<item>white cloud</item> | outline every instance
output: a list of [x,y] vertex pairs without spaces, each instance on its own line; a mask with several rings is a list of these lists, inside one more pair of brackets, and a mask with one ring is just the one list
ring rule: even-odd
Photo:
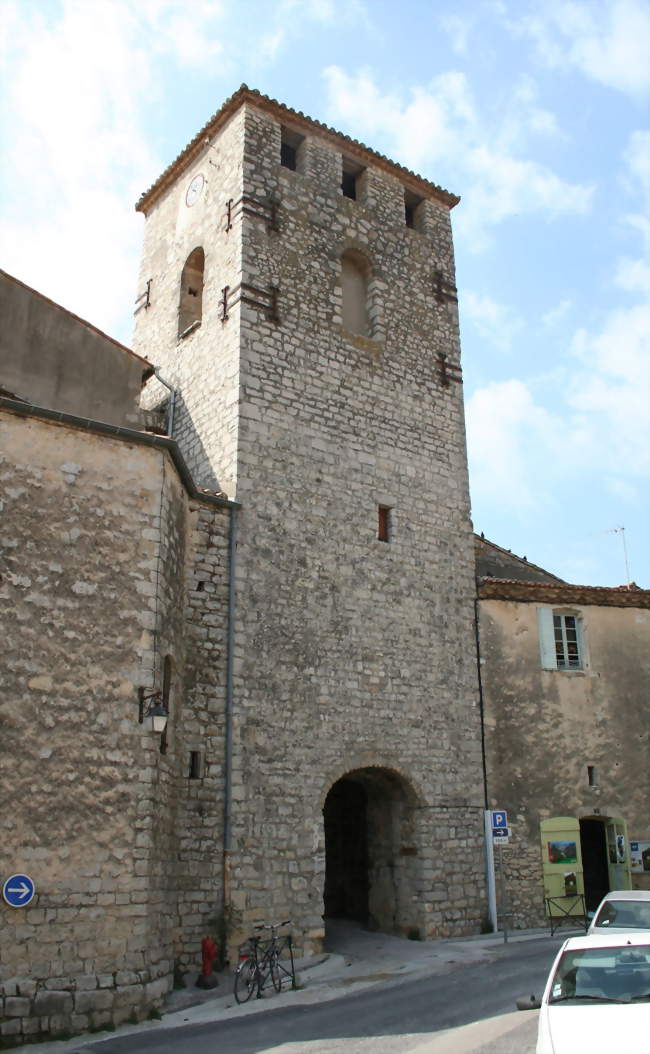
[[[132,212],[134,201],[164,165],[151,149],[145,114],[161,93],[159,57],[180,67],[209,65],[223,52],[219,32],[224,5],[214,0],[198,0],[192,6],[191,20],[181,0],[144,0],[135,6],[125,0],[65,0],[29,17],[15,17],[21,10],[11,3],[2,10],[10,29],[3,33],[3,61],[7,69],[8,101],[5,131],[5,162],[12,179],[7,180],[0,234],[4,248],[3,266],[16,276],[124,341],[130,341],[130,309],[136,293],[136,274],[142,223]],[[26,210],[30,218],[28,239],[25,226]]]
[[650,131],[645,129],[632,132],[624,156],[627,171],[637,185],[640,186],[645,195],[650,194]]
[[497,499],[502,507],[526,513],[541,503],[547,504],[552,500],[544,482],[544,471],[536,471],[533,466],[552,462],[559,433],[559,422],[544,408],[536,405],[530,390],[522,381],[513,379],[501,382],[494,382],[475,392],[466,404],[468,454],[473,497]]
[[443,30],[446,32],[449,38],[452,50],[457,54],[461,56],[467,55],[469,39],[474,27],[474,20],[454,13],[444,13],[439,16],[438,21]]
[[367,29],[371,25],[369,15],[361,0],[348,0],[344,2],[337,0],[281,0],[275,5],[268,4],[265,9],[266,19],[260,19],[261,36],[257,42],[252,41],[246,51],[254,55],[258,64],[264,65],[275,60],[282,50],[303,33],[306,24],[315,23],[320,27],[326,28],[348,26],[363,24]]
[[633,293],[640,293],[650,297],[650,263],[642,259],[621,258],[618,263],[614,281],[619,287]]
[[[146,144],[138,104],[139,93],[133,91],[133,69],[138,69],[139,92],[151,93],[150,64],[141,46],[140,35],[126,3],[87,5],[72,1],[62,6],[58,19],[40,17],[14,24],[8,63],[10,67],[10,115],[6,135],[6,162],[13,175],[5,193],[5,218],[0,226],[0,237],[5,247],[4,266],[12,273],[113,334],[135,292],[135,264],[140,231],[129,207],[149,174],[161,166]],[[25,229],[25,210],[30,215],[29,238]],[[120,338],[130,340],[130,333],[119,332]]]
[[650,471],[650,307],[642,304],[631,308],[613,310],[606,318],[600,331],[593,334],[584,329],[577,331],[572,342],[573,355],[585,366],[575,378],[568,396],[569,405],[582,414],[588,414],[592,423],[592,443],[602,466],[617,470],[623,462],[627,475]]
[[634,503],[637,484],[650,471],[650,358],[648,344],[650,329],[650,307],[643,305],[610,311],[597,331],[578,330],[571,341],[569,366],[556,378],[554,411],[541,405],[534,394],[537,381],[509,380],[491,383],[475,392],[466,403],[468,451],[473,498],[499,501],[500,505],[523,517],[552,503],[556,484],[549,474],[554,466],[568,479],[573,478],[600,492],[604,481],[611,496]]
[[523,321],[509,306],[498,303],[488,296],[478,294],[468,289],[462,294],[461,307],[461,318],[470,321],[480,336],[502,350],[508,350],[512,345],[513,340],[523,328]]
[[531,132],[530,114],[539,110],[531,101],[531,90],[512,93],[510,113],[499,115],[494,127],[479,110],[464,73],[448,72],[434,78],[427,87],[415,87],[406,101],[396,95],[382,92],[369,70],[351,76],[338,67],[330,66],[324,72],[328,93],[328,109],[331,122],[363,140],[373,142],[406,165],[426,175],[435,182],[441,182],[439,168],[442,163],[454,181],[451,189],[463,189],[464,207],[456,222],[458,231],[467,235],[471,247],[484,248],[488,230],[510,216],[541,212],[554,217],[563,213],[583,213],[590,209],[593,188],[564,181],[545,165],[516,155],[516,148],[523,148]]
[[545,327],[551,328],[561,323],[573,306],[572,300],[568,298],[563,298],[556,306],[548,310],[542,317],[542,322]]
[[547,167],[534,161],[517,159],[506,154],[499,154],[485,144],[467,150],[464,161],[466,168],[475,181],[470,191],[466,192],[464,206],[456,222],[457,230],[473,240],[474,249],[482,249],[486,243],[485,227],[496,225],[509,217],[538,213],[543,213],[553,218],[566,213],[581,214],[590,211],[594,188],[584,185],[567,183]]
[[543,5],[535,4],[535,14],[508,20],[514,31],[528,35],[535,41],[539,55],[546,64],[554,68],[574,67],[588,77],[605,85],[633,96],[642,96],[650,87],[650,63],[648,59],[650,43],[650,9],[644,0],[597,0],[566,2],[552,0]]

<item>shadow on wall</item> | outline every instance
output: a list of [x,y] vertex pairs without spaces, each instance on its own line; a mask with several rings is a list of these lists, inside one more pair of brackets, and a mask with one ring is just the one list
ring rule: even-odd
[[148,422],[148,430],[174,438],[196,486],[224,497],[228,497],[219,477],[216,473],[181,391],[175,389],[173,397],[157,378],[152,378],[143,393],[142,404],[146,411]]

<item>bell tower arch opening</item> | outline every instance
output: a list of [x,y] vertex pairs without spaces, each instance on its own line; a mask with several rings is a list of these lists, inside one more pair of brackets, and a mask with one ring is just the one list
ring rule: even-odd
[[371,929],[402,934],[420,934],[420,859],[415,821],[416,795],[409,783],[397,773],[387,768],[370,767],[352,770],[335,782],[328,792],[323,808],[326,859],[324,893],[324,918],[354,920]]
[[200,324],[202,319],[202,307],[204,276],[205,256],[203,248],[199,246],[192,251],[188,257],[183,268],[181,278],[178,315],[178,338],[181,339]]

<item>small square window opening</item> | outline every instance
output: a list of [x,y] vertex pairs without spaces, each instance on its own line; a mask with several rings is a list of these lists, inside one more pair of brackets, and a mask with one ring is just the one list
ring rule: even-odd
[[304,140],[304,137],[284,127],[281,130],[281,146],[280,161],[282,166],[290,170],[294,171],[298,170],[299,149]]
[[419,229],[417,210],[422,203],[424,199],[418,196],[406,188],[404,192],[405,216],[405,225],[411,229]]
[[357,181],[364,171],[364,168],[353,161],[343,158],[342,163],[342,176],[341,189],[343,196],[355,201],[359,198],[358,185]]

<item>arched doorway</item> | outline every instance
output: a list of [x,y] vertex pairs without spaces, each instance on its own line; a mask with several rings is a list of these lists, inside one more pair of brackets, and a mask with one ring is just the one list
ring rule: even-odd
[[323,808],[326,858],[324,897],[324,914],[326,918],[353,919],[373,929],[408,934],[420,930],[419,875],[420,862],[414,820],[415,795],[409,784],[393,770],[369,767],[348,772],[329,789]]

